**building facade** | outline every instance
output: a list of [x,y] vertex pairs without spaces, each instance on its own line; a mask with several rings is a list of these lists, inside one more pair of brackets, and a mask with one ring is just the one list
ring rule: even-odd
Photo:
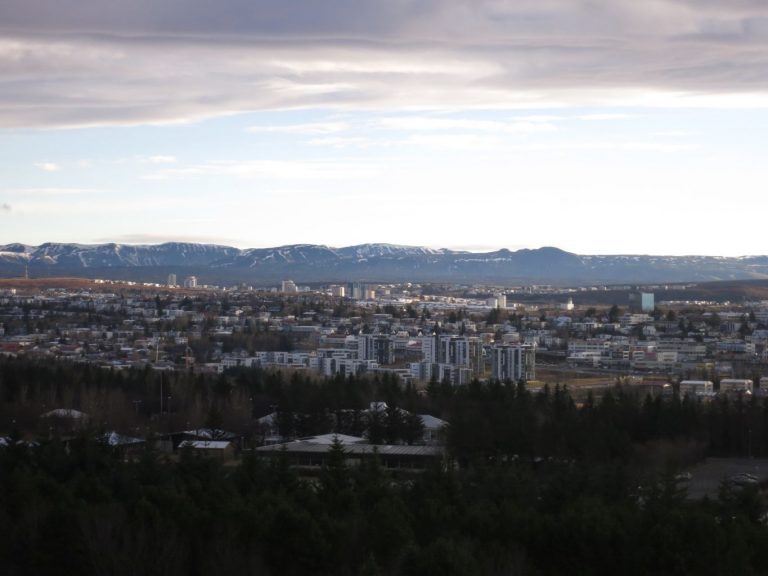
[[518,382],[520,380],[529,381],[535,379],[535,347],[530,345],[497,345],[492,347],[491,351],[492,371],[492,377],[497,380]]

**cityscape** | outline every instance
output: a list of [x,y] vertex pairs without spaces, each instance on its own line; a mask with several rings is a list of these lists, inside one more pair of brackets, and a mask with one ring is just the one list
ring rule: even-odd
[[[642,287],[584,287],[522,286],[508,289],[486,286],[344,283],[310,288],[288,279],[266,290],[242,285],[228,289],[199,287],[194,275],[180,279],[170,272],[165,286],[123,281],[80,281],[68,288],[32,287],[34,280],[24,279],[29,288],[3,288],[0,292],[0,355],[9,359],[87,364],[111,371],[174,372],[218,378],[242,370],[263,370],[305,375],[311,379],[382,378],[422,395],[435,386],[467,386],[474,382],[524,382],[531,393],[563,387],[576,402],[599,397],[617,387],[653,397],[689,397],[708,402],[714,398],[746,395],[756,398],[768,396],[768,301],[659,301]],[[255,421],[235,432],[244,443]],[[98,404],[90,409],[101,422],[109,417]],[[587,295],[603,304],[573,304]],[[168,402],[164,412],[174,411]],[[205,421],[191,423],[201,428]]]
[[538,0],[130,0],[5,0],[0,3],[0,528],[0,575],[317,576],[708,576],[768,574],[768,247],[762,222],[768,161],[763,135],[768,124],[768,6],[754,0]]
[[[236,367],[298,370],[329,377],[338,375],[391,374],[403,384],[440,382],[463,386],[474,380],[526,381],[530,387],[564,381],[553,372],[561,371],[578,380],[579,373],[603,374],[605,387],[626,376],[666,387],[697,374],[705,381],[737,378],[754,381],[744,391],[762,393],[761,379],[768,363],[768,300],[733,302],[699,301],[661,301],[657,307],[654,293],[627,288],[605,297],[606,302],[626,296],[624,304],[574,305],[580,294],[607,293],[606,287],[570,288],[532,286],[506,290],[485,286],[347,283],[313,288],[287,280],[268,290],[239,286],[227,290],[198,287],[194,275],[179,280],[172,272],[164,288],[145,283],[107,281],[81,282],[78,288],[5,288],[0,290],[0,350],[4,355],[85,362],[111,369],[187,370],[219,374]],[[537,353],[548,377],[540,381],[536,376]]]
[[[347,474],[371,474],[389,483],[389,498],[400,498],[434,474],[463,475],[482,466],[496,483],[499,475],[524,473],[529,490],[544,490],[555,478],[576,478],[582,462],[598,469],[627,458],[628,475],[640,484],[631,495],[640,520],[655,498],[674,498],[672,505],[692,512],[714,500],[747,498],[758,497],[768,472],[768,423],[763,406],[768,402],[768,299],[748,300],[732,286],[703,300],[698,285],[529,286],[345,282],[309,286],[288,278],[273,286],[210,287],[170,272],[164,284],[109,279],[10,278],[0,286],[0,421],[8,432],[0,438],[1,458],[37,457],[42,466],[56,449],[75,455],[88,448],[101,450],[102,466],[154,466],[153,476],[165,469],[186,483],[190,466],[217,466],[217,482],[241,481],[241,474],[253,474],[282,491],[292,482],[293,497],[322,490],[334,501]],[[78,522],[88,558],[116,545],[99,539],[90,524]],[[403,540],[390,552],[379,552],[382,562],[397,564],[407,557]],[[271,545],[256,553],[284,565],[298,565]],[[132,546],[133,562],[146,567],[153,557]],[[284,536],[300,545],[304,540],[293,531]],[[213,522],[232,522],[222,509]],[[412,521],[398,516],[388,530]],[[353,476],[362,489],[370,480]],[[741,286],[760,292],[751,280]],[[616,445],[624,433],[633,438]],[[531,509],[535,516],[554,514]],[[318,557],[303,561],[315,567]]]

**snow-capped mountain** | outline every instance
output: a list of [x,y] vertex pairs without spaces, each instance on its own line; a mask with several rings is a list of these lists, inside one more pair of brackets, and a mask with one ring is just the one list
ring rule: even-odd
[[336,282],[356,280],[383,281],[402,281],[544,283],[624,283],[697,281],[768,278],[768,256],[739,257],[627,255],[578,255],[552,247],[512,251],[505,249],[481,253],[388,244],[366,244],[337,248],[322,245],[300,244],[268,248],[241,249],[218,245],[187,243],[169,243],[154,245],[101,244],[93,245],[47,243],[36,247],[16,243],[0,246],[0,276],[19,276],[27,270],[34,276],[78,276],[163,281],[169,273],[196,275],[209,284],[234,282],[269,283],[288,278],[303,282]]
[[155,245],[130,245],[113,243],[94,245],[47,243],[35,247],[15,243],[0,247],[0,263],[12,260],[24,259],[30,265],[35,264],[81,268],[155,266],[208,265],[217,260],[234,258],[240,251],[235,248],[205,244],[185,243],[170,243]]
[[235,267],[247,267],[252,268],[261,266],[278,265],[302,265],[313,266],[318,264],[338,261],[341,257],[336,250],[323,245],[296,244],[272,248],[252,249],[247,249],[240,251],[239,255],[229,263],[224,265]]
[[337,251],[342,257],[363,260],[374,258],[386,257],[401,258],[417,256],[425,256],[445,254],[447,250],[441,249],[434,249],[423,247],[417,247],[389,244],[365,244],[341,248]]

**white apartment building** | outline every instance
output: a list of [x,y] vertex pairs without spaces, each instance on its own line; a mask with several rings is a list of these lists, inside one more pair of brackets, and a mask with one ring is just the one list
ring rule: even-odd
[[493,378],[499,380],[504,381],[509,380],[515,382],[521,380],[531,380],[535,379],[535,346],[527,345],[497,345],[492,347],[491,351],[492,373]]
[[750,379],[722,379],[720,382],[720,387],[719,389],[721,393],[730,392],[747,392],[752,393],[753,389],[753,381]]
[[291,280],[283,280],[281,283],[281,292],[286,293],[294,293],[298,292],[297,285]]
[[710,396],[714,394],[714,385],[712,381],[694,380],[682,380],[679,385],[679,392],[680,396],[690,395],[701,396]]

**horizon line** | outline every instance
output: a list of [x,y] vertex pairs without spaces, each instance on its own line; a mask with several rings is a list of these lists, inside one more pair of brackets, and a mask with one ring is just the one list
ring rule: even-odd
[[392,242],[368,242],[340,245],[334,245],[326,243],[298,242],[286,244],[260,245],[249,245],[239,242],[216,242],[211,240],[169,239],[150,241],[135,241],[105,240],[84,242],[68,241],[48,241],[37,244],[15,241],[4,243],[0,247],[16,244],[34,248],[49,244],[71,245],[92,247],[113,244],[119,246],[160,246],[168,244],[191,244],[215,246],[240,250],[255,250],[285,248],[302,246],[325,247],[331,249],[340,249],[364,246],[390,246],[404,248],[439,250],[477,254],[491,253],[506,250],[514,253],[523,250],[532,250],[553,249],[579,256],[620,256],[691,257],[730,258],[750,258],[768,256],[768,254],[753,253],[727,254],[681,253],[619,252],[578,252],[551,245],[535,245],[512,244],[508,246],[488,245],[479,244],[438,246],[434,245],[404,244]]

